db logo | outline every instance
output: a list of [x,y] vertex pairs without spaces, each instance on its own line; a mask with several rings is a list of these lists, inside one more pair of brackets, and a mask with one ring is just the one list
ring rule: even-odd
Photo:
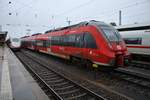
[[121,47],[120,45],[119,45],[117,45],[117,49],[119,49],[120,51]]

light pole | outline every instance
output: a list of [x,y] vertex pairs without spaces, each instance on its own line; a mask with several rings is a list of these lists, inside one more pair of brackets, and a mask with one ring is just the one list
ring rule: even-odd
[[122,12],[123,11],[119,10],[119,25],[122,25]]
[[67,16],[66,21],[68,24],[69,27],[71,22],[68,18]]
[[55,18],[54,20],[54,15],[51,16],[52,21],[51,22],[53,29],[55,29],[55,20],[54,22]]

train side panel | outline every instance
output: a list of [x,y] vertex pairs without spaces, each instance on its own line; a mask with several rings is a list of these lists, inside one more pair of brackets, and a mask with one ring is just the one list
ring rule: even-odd
[[129,51],[130,52],[136,54],[143,54],[150,55],[150,30],[137,30],[135,31],[124,31],[120,32],[120,33],[124,39],[126,43],[127,47]]
[[46,53],[68,59],[77,59],[83,62],[89,61],[94,64],[96,64],[93,66],[108,66],[114,68],[121,66],[125,66],[126,62],[125,63],[125,58],[128,58],[129,54],[124,43],[124,42],[117,31],[112,27],[102,22],[92,21],[91,22],[83,24],[76,25],[58,29],[50,31],[48,33],[40,35],[28,37],[23,39],[27,44],[27,48]]

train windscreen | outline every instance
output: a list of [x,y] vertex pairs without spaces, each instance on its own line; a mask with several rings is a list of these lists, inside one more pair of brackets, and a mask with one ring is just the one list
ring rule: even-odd
[[110,27],[106,28],[102,28],[102,30],[104,34],[109,41],[121,41],[121,37],[117,30],[116,30],[112,28],[108,28]]
[[19,42],[19,39],[17,38],[13,38],[12,41],[15,42]]
[[104,35],[108,40],[108,41],[112,42],[110,41],[116,41],[117,42],[122,40],[121,37],[121,36],[117,30],[111,26],[110,26],[106,24],[99,24],[98,27],[102,30]]

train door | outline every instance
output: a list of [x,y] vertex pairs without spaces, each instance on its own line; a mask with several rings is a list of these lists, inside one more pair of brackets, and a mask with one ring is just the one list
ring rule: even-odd
[[50,55],[51,51],[51,37],[49,37],[47,41],[46,39],[46,43],[47,51]]
[[97,46],[96,43],[95,39],[94,38],[91,33],[86,32],[85,34],[84,32],[84,37],[83,41],[84,39],[84,44],[83,55],[85,59],[92,60],[93,59],[93,55],[96,51]]
[[47,50],[47,41],[46,40],[42,40],[43,42],[43,48],[42,48],[45,53]]
[[43,40],[37,40],[36,43],[36,48],[37,50],[42,52],[44,47],[44,43]]
[[35,51],[38,51],[37,44],[37,40],[35,40],[34,43]]
[[35,40],[31,40],[31,49],[34,50],[35,50]]
[[80,58],[83,58],[83,51],[84,53],[83,48],[83,43],[84,45],[83,38],[83,34],[81,32],[80,34],[76,34],[76,38],[75,47],[75,55]]

